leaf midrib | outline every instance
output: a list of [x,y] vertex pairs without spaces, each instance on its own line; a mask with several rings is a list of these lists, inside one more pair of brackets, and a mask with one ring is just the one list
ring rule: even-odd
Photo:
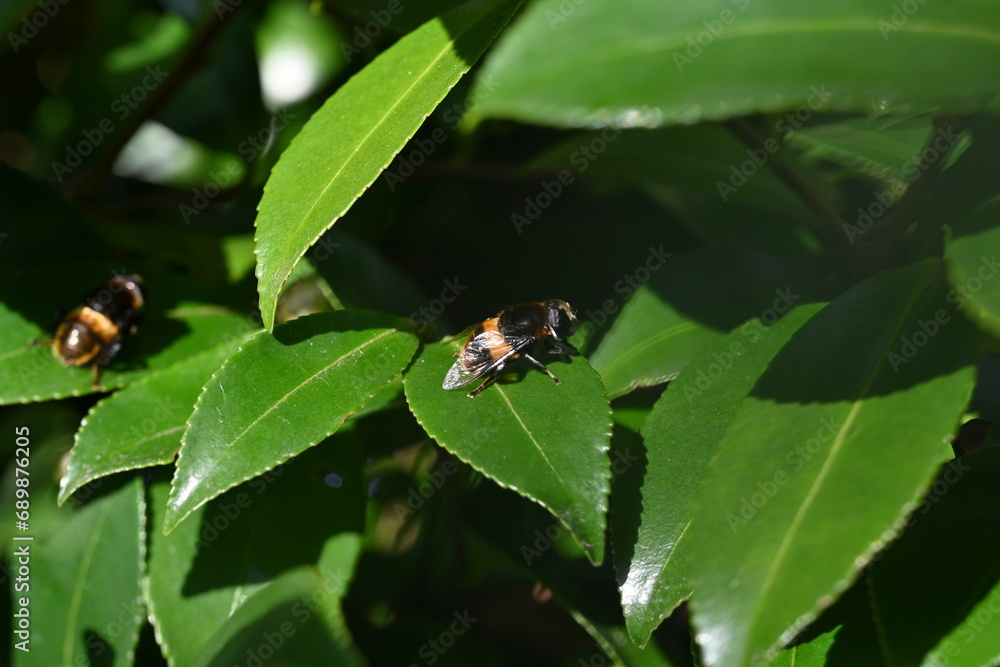
[[554,466],[543,449],[521,418],[507,394],[500,385],[495,385],[498,392],[504,400],[515,418],[528,437],[539,452],[545,462],[563,486],[567,489],[567,485]]
[[79,566],[78,573],[73,586],[73,591],[69,607],[63,645],[63,657],[62,664],[72,664],[73,648],[76,635],[75,629],[78,625],[85,586],[85,581],[90,572],[92,561],[101,537],[102,530],[111,506],[106,502],[101,507]]
[[[832,465],[845,441],[851,426],[860,412],[875,380],[879,375],[886,362],[892,343],[900,336],[907,317],[901,315],[892,334],[887,337],[882,352],[857,397],[851,404],[851,408],[836,436],[825,459],[818,475],[798,508],[773,557],[759,589],[754,604],[749,613],[749,619],[757,618],[760,609],[777,579],[777,574],[791,547],[791,543],[831,469]],[[935,279],[936,273],[930,271],[920,289],[914,289],[909,303],[902,313],[907,314],[911,313],[920,299],[929,283]]]
[[656,333],[644,337],[642,342],[630,344],[625,350],[621,350],[614,358],[616,363],[609,365],[601,375],[605,376],[627,365],[634,357],[641,356],[648,357],[647,350],[651,348],[655,349],[668,339],[695,330],[705,328],[693,321],[687,321],[666,329],[662,329]]
[[[419,75],[414,78],[411,83],[386,110],[376,123],[372,124],[369,130],[361,140],[355,143],[355,148],[343,162],[338,169],[330,178],[300,218],[301,223],[307,223],[311,221],[315,210],[334,183],[347,168],[363,155],[362,149],[368,144],[374,134],[387,123],[397,109],[405,101],[409,100],[414,89],[422,82],[427,79],[446,53],[453,51],[454,44],[476,24],[472,21],[445,43],[432,60],[427,63]],[[328,225],[332,225],[346,211],[346,207],[335,215]],[[470,64],[463,68],[467,70]]]
[[345,353],[304,380],[287,392],[283,396],[273,403],[253,421],[238,435],[228,443],[229,447],[235,446],[239,440],[276,409],[305,387],[313,383],[318,378],[341,364],[348,358],[360,353],[367,347],[384,338],[398,332],[394,329],[388,329]]

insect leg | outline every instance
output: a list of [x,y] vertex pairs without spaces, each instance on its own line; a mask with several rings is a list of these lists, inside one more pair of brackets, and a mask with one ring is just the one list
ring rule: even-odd
[[548,374],[554,381],[558,386],[562,381],[558,378],[542,363],[528,354],[524,353],[523,356],[529,360],[542,370]]
[[580,355],[579,351],[572,345],[565,341],[561,341],[557,344],[550,344],[548,350],[550,354],[557,354],[561,356],[571,358]]
[[466,395],[470,398],[474,398],[484,389],[491,384],[492,384],[496,377],[496,375],[491,375],[478,387]]

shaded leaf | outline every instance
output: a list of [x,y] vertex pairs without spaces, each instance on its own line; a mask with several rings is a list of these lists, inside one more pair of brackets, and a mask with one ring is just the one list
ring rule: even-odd
[[371,311],[339,311],[305,316],[278,327],[273,335],[264,331],[243,345],[212,378],[200,396],[182,441],[165,524],[166,531],[174,528],[189,512],[231,487],[256,476],[293,457],[336,431],[346,420],[363,408],[371,397],[401,373],[417,349],[417,338],[399,329],[406,326],[406,320]]
[[64,502],[76,490],[91,480],[117,472],[171,463],[180,447],[181,439],[196,400],[210,377],[237,348],[240,340],[234,340],[161,371],[154,373],[98,402],[81,424],[60,485],[59,502]]
[[1000,215],[1000,198],[994,198],[978,206],[958,220],[954,226],[954,235],[946,247],[950,281],[954,287],[948,296],[949,302],[976,322],[995,337],[1000,337],[1000,262],[997,257],[997,251],[1000,247],[1000,227],[997,223]]
[[283,576],[249,598],[218,630],[192,665],[221,667],[239,664],[257,651],[282,664],[295,665],[315,664],[319,656],[330,665],[364,665],[365,661],[359,652],[350,645],[346,627],[338,606],[339,599],[326,587],[322,574],[310,569],[301,569]]
[[863,576],[814,622],[793,640],[792,644],[780,652],[771,665],[778,667],[889,667],[879,641],[878,631],[870,602],[866,580]]
[[788,136],[788,143],[802,149],[808,156],[832,161],[858,172],[895,185],[896,190],[892,192],[894,198],[898,197],[915,175],[924,145],[932,130],[930,119],[925,117],[910,118],[901,121],[895,118],[846,118],[837,122],[801,128]]
[[952,455],[948,445],[974,385],[975,331],[961,315],[947,309],[941,263],[931,261],[878,275],[850,289],[809,321],[779,353],[731,422],[701,490],[691,530],[691,568],[694,590],[693,617],[706,665],[745,665],[771,655],[853,581],[859,568],[899,530],[900,523],[932,479],[937,466]]
[[104,260],[114,266],[115,256],[104,244],[101,237],[81,212],[60,195],[49,183],[43,183],[0,160],[0,210],[4,211],[5,220],[14,222],[0,233],[0,281],[6,282],[33,271],[39,265],[39,258],[56,265],[76,261],[83,255],[95,261]]
[[755,319],[736,330],[684,369],[660,398],[642,429],[647,463],[640,490],[643,510],[633,544],[626,546],[633,557],[626,565],[627,576],[621,586],[622,604],[630,634],[638,644],[645,645],[652,632],[691,592],[687,555],[694,502],[699,484],[729,422],[757,380],[783,346],[823,305],[811,304],[793,310],[771,327],[765,327]]
[[[678,221],[707,248],[746,251],[749,246],[769,253],[800,258],[815,252],[815,239],[810,243],[801,230],[804,225],[811,222],[811,214],[794,192],[768,169],[759,169],[738,188],[732,186],[735,171],[743,179],[744,162],[752,159],[752,151],[721,125],[702,124],[689,127],[667,127],[654,130],[641,129],[577,133],[535,160],[535,165],[555,170],[583,170],[587,178],[635,184],[677,217]],[[588,162],[585,156],[594,154],[593,146],[605,146],[599,157]]]
[[[889,546],[869,572],[869,591],[881,633],[881,645],[894,664],[958,667],[979,667],[995,664],[1000,652],[1000,539],[996,528],[1000,521],[1000,449],[993,447],[953,460],[944,467],[920,507],[909,516],[903,536]],[[941,572],[951,572],[954,576],[941,577]]]
[[[163,652],[174,665],[191,665],[214,642],[217,650],[228,618],[258,592],[265,590],[281,577],[307,566],[316,569],[324,579],[323,589],[332,599],[318,601],[334,610],[346,591],[361,551],[366,486],[361,475],[361,444],[348,425],[325,443],[201,506],[166,536],[163,532],[163,521],[170,488],[164,474],[151,487],[150,559],[147,592],[149,609]],[[274,548],[276,531],[281,534],[281,549]],[[324,508],[319,513],[310,508]]]
[[337,91],[303,128],[275,166],[261,200],[256,224],[257,270],[260,307],[266,328],[272,328],[277,295],[300,257],[353,204],[397,154],[450,89],[473,64],[520,4],[519,0],[473,1],[430,21],[398,41]]
[[730,328],[767,309],[771,321],[802,298],[803,291],[786,287],[792,277],[778,273],[748,273],[755,268],[757,259],[706,253],[691,253],[674,258],[670,258],[649,275],[648,283],[642,284],[629,296],[628,300],[591,356],[592,365],[600,374],[609,396],[613,398],[624,394],[637,387],[655,385],[673,378],[692,360],[723,338]]
[[55,535],[44,543],[14,543],[29,548],[31,573],[30,588],[31,631],[30,652],[14,651],[14,665],[56,665],[85,664],[99,658],[104,665],[132,665],[131,655],[137,641],[143,613],[140,585],[143,570],[145,505],[141,480],[135,477],[121,487],[87,504]]
[[604,533],[610,475],[608,456],[611,420],[610,409],[598,376],[581,356],[568,363],[549,363],[550,370],[564,382],[558,386],[537,368],[523,366],[523,378],[513,371],[472,399],[466,397],[467,389],[445,391],[441,384],[454,360],[452,353],[460,349],[460,341],[426,346],[404,377],[404,387],[410,408],[423,427],[440,445],[504,487],[510,488],[545,507],[566,527],[594,563],[601,562],[604,554]]
[[413,282],[368,243],[349,234],[332,231],[325,234],[315,251],[306,254],[317,270],[327,281],[344,307],[380,310],[402,316],[408,316],[420,307],[426,305],[427,299]]

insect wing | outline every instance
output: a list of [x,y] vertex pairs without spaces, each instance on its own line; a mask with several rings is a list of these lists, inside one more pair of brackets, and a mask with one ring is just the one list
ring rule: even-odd
[[442,386],[448,390],[458,388],[468,384],[492,371],[508,357],[509,353],[504,355],[498,359],[494,359],[488,350],[504,344],[503,336],[497,330],[486,330],[468,340],[446,376]]
[[[459,388],[489,374],[533,342],[533,337],[505,338],[499,331],[489,330],[481,333],[467,343],[446,376],[442,386],[447,390]],[[506,352],[498,358],[494,358],[488,351],[499,347],[507,348]]]

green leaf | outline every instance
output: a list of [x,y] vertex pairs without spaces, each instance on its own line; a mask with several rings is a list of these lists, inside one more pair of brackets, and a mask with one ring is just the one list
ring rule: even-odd
[[30,652],[13,651],[15,665],[60,665],[85,664],[100,655],[107,665],[130,665],[144,612],[140,592],[144,555],[144,502],[141,479],[136,476],[128,483],[83,507],[61,531],[44,543],[15,542],[14,553],[21,547],[30,550]]
[[171,531],[186,515],[210,499],[296,455],[333,433],[406,367],[417,348],[417,338],[399,328],[406,326],[405,320],[372,311],[339,311],[302,317],[276,328],[274,335],[264,332],[249,341],[216,373],[199,398],[182,442],[164,528]]
[[76,490],[90,481],[116,472],[172,463],[181,443],[181,438],[199,394],[212,375],[236,349],[240,341],[234,340],[159,372],[154,373],[98,402],[81,424],[60,487],[58,502],[62,503]]
[[194,667],[220,667],[241,664],[257,651],[280,664],[293,665],[316,664],[320,657],[324,664],[352,666],[365,664],[363,657],[344,639],[349,639],[334,591],[327,588],[321,574],[312,569],[304,568],[287,574],[253,595],[238,608],[207,644],[203,652],[190,664]]
[[[815,240],[810,244],[802,229],[812,215],[793,191],[768,169],[759,168],[738,188],[731,187],[737,173],[743,179],[744,162],[752,159],[745,144],[721,125],[702,124],[693,126],[612,131],[608,129],[581,134],[577,133],[535,160],[533,166],[554,170],[583,171],[588,179],[620,181],[637,186],[666,208],[704,247],[743,251],[749,246],[769,253],[800,258],[814,252]],[[605,147],[599,158],[588,162],[585,156],[596,153],[593,146]]]
[[610,475],[608,455],[611,422],[610,409],[598,376],[581,356],[568,363],[550,363],[550,370],[564,382],[558,386],[540,370],[526,366],[522,378],[510,373],[471,400],[464,390],[445,391],[441,385],[462,341],[427,346],[404,376],[404,388],[410,408],[427,433],[451,453],[500,484],[547,508],[570,532],[595,564],[604,560],[604,536]]
[[687,363],[721,338],[724,334],[685,316],[658,295],[654,289],[644,286],[635,293],[591,357],[593,366],[600,374],[609,396],[613,398],[627,393],[637,387],[655,385],[674,378]]
[[520,4],[520,0],[488,0],[469,3],[427,23],[398,41],[339,89],[304,127],[275,166],[260,202],[256,236],[260,307],[265,326],[271,330],[277,297],[281,288],[305,250],[341,217],[384,169],[453,86],[475,62]]
[[974,385],[975,331],[961,315],[949,310],[940,262],[930,261],[877,275],[847,291],[809,321],[780,352],[732,420],[700,492],[692,522],[690,556],[694,595],[692,608],[697,637],[707,665],[746,665],[772,655],[855,579],[857,570],[899,530],[900,522],[931,481],[938,465],[951,456],[949,443]]
[[954,236],[947,245],[946,250],[950,281],[954,288],[949,294],[949,301],[995,337],[1000,337],[1000,281],[997,277],[1000,270],[996,250],[1000,248],[1000,227],[997,223],[1000,212],[1000,196],[982,204],[959,219],[954,226]]
[[894,118],[866,117],[862,118],[846,118],[837,122],[801,128],[788,136],[788,143],[801,149],[810,157],[829,160],[871,177],[896,185],[896,190],[891,193],[897,198],[916,174],[921,152],[932,131],[931,120],[925,117],[909,118],[902,121]]
[[[91,367],[66,367],[55,357],[51,346],[37,343],[51,339],[55,326],[54,315],[58,309],[70,310],[96,287],[107,283],[113,274],[111,265],[88,264],[69,264],[55,271],[52,266],[25,277],[8,286],[8,295],[0,305],[0,404],[48,400],[93,393]],[[162,276],[145,275],[149,298],[148,311],[141,316],[136,334],[126,336],[121,352],[101,373],[100,384],[103,391],[122,386],[156,370],[164,369],[226,341],[242,338],[255,328],[246,317],[221,306],[191,299],[194,282],[178,282]]]
[[880,642],[879,629],[872,610],[867,579],[863,574],[836,602],[794,639],[792,645],[780,652],[772,665],[794,667],[831,667],[837,665],[856,667],[888,667]]
[[797,636],[789,647],[781,651],[770,665],[774,667],[888,667],[888,663],[884,657],[871,607],[866,581],[864,576],[840,596],[833,606],[823,612],[821,616]]
[[[788,277],[770,275],[747,277],[746,271],[755,268],[752,264],[743,263],[736,257],[705,253],[690,253],[666,261],[652,273],[651,279],[628,296],[628,300],[591,357],[591,363],[600,374],[609,396],[615,399],[637,387],[655,385],[674,378],[689,362],[723,338],[730,328],[769,307],[769,317],[774,318],[802,298],[802,294],[787,288],[774,289],[774,282]],[[631,290],[622,283],[623,291]]]
[[[872,605],[877,613],[883,649],[893,663],[948,667],[977,667],[994,664],[1000,654],[1000,616],[997,612],[1000,604],[1000,534],[996,529],[1000,519],[1000,449],[993,447],[950,461],[942,470],[920,507],[908,518],[904,535],[889,547],[868,574]],[[942,577],[941,572],[953,572],[954,576]],[[914,582],[920,582],[919,590],[914,588]]]
[[[151,486],[150,558],[147,592],[150,615],[164,653],[174,665],[191,665],[210,643],[215,642],[235,610],[283,575],[307,566],[319,569],[325,579],[324,590],[339,599],[345,594],[362,548],[366,488],[361,472],[362,448],[349,423],[327,442],[199,507],[168,535],[164,535],[163,522],[170,489],[164,474]],[[280,533],[282,546],[274,548],[276,535]],[[332,474],[338,484],[327,483]],[[323,507],[322,513],[308,510]]]
[[[493,94],[485,97],[470,120],[499,117],[558,126],[614,125],[632,127],[694,122],[801,107],[803,116],[824,108],[861,112],[965,112],[984,108],[1000,84],[994,63],[1000,60],[1000,41],[994,8],[973,1],[918,5],[909,15],[897,5],[874,4],[861,0],[803,5],[790,0],[726,1],[663,4],[654,0],[629,0],[613,3],[567,3],[563,0],[544,0],[531,5],[501,40],[477,77],[482,90],[492,80],[504,82]],[[802,124],[795,115],[784,121],[789,130]],[[851,54],[848,59],[830,54]]]
[[766,327],[755,319],[736,330],[684,369],[660,398],[642,429],[647,462],[640,490],[642,501],[641,522],[627,551],[633,555],[628,565],[627,577],[621,587],[622,605],[630,635],[637,644],[645,645],[654,629],[691,593],[687,560],[692,513],[698,486],[729,422],[748,393],[776,354],[788,341],[823,305],[811,304],[793,310],[771,327]]

